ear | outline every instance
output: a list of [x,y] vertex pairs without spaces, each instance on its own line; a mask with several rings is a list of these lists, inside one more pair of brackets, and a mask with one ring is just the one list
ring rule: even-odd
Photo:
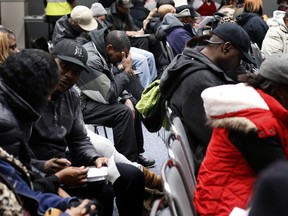
[[232,47],[231,43],[227,42],[223,45],[223,50],[224,54],[228,53],[229,51]]
[[109,51],[113,50],[113,46],[110,44],[109,43],[106,47],[106,50]]

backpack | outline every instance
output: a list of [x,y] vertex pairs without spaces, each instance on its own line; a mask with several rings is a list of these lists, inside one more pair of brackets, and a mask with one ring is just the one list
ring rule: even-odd
[[145,126],[149,132],[155,132],[159,131],[163,124],[166,114],[166,101],[162,95],[161,95],[159,86],[160,82],[160,78],[151,83],[142,93],[141,98],[136,105],[136,108],[141,115],[142,117],[142,121]]

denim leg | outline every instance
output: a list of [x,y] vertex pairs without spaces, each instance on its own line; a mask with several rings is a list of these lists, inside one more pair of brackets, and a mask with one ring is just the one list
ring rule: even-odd
[[133,67],[135,67],[136,70],[142,72],[139,76],[140,78],[140,82],[143,87],[146,88],[150,83],[151,78],[150,77],[150,72],[147,60],[145,56],[138,53],[133,50],[131,50],[132,61]]
[[150,52],[145,50],[133,47],[131,49],[135,50],[140,54],[145,56],[147,60],[148,65],[150,74],[150,84],[157,76],[157,71],[155,59],[153,53]]

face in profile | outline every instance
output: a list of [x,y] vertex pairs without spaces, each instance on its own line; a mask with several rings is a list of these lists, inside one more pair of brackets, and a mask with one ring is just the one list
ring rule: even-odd
[[9,49],[11,53],[15,53],[20,52],[17,46],[17,43],[16,38],[14,34],[12,34],[8,35],[8,37]]
[[126,55],[126,59],[129,54],[129,51],[126,49],[125,49],[122,51],[116,51],[110,43],[106,48],[107,52],[107,56],[109,63],[110,63],[114,65],[115,65],[121,62],[122,60],[122,53],[123,51]]

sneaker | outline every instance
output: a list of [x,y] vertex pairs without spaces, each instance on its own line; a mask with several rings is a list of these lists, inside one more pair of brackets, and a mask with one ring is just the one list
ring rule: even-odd
[[153,159],[148,159],[143,156],[144,155],[139,155],[137,159],[137,162],[143,166],[146,167],[153,167],[155,164],[155,160]]

